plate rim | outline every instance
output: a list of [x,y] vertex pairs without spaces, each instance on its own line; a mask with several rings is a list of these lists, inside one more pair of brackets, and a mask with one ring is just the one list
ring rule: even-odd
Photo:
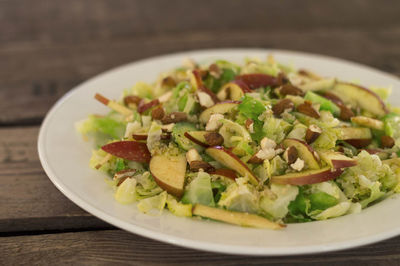
[[400,234],[400,227],[395,230],[386,231],[381,233],[349,240],[321,245],[308,245],[304,247],[287,247],[271,248],[253,247],[250,251],[247,247],[241,250],[239,245],[219,244],[198,240],[193,240],[171,235],[166,233],[156,232],[121,220],[103,211],[82,199],[65,185],[56,175],[46,160],[46,156],[44,146],[44,140],[47,132],[46,130],[54,115],[56,110],[78,91],[82,87],[96,79],[102,76],[108,75],[112,72],[116,72],[135,64],[140,64],[149,61],[160,60],[167,57],[180,57],[189,56],[195,53],[195,55],[219,52],[250,53],[281,53],[332,60],[373,71],[385,76],[391,79],[400,80],[397,76],[372,67],[344,59],[325,55],[305,52],[280,49],[246,48],[219,48],[215,49],[210,49],[190,50],[154,56],[123,64],[100,73],[79,84],[70,90],[59,99],[56,102],[48,111],[40,127],[37,144],[38,153],[41,164],[46,174],[52,183],[70,200],[84,210],[104,221],[126,231],[148,238],[165,243],[176,245],[181,247],[210,252],[237,255],[265,256],[300,255],[313,254],[336,251],[363,246],[374,243],[394,237]]

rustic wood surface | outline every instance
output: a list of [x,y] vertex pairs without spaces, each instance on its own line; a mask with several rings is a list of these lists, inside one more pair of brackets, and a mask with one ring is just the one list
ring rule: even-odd
[[305,51],[339,57],[365,64],[400,76],[400,2],[396,0],[372,1],[353,0],[349,1],[300,1],[296,0],[278,1],[186,1],[182,0],[154,1],[91,0],[87,1],[27,0],[1,0],[0,5],[0,234],[0,265],[35,264],[108,264],[115,263],[141,265],[208,264],[230,265],[241,264],[258,265],[262,264],[339,265],[356,264],[371,265],[400,265],[400,237],[365,247],[328,254],[270,258],[221,255],[185,249],[143,238],[117,229],[83,211],[62,195],[48,179],[39,162],[36,147],[37,136],[40,124],[46,113],[56,100],[77,84],[103,71],[119,65],[150,56],[186,50],[222,47],[252,47],[275,48]]

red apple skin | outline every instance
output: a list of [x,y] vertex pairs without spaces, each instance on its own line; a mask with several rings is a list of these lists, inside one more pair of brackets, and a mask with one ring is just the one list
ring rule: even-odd
[[[244,162],[239,159],[236,155],[231,152],[233,151],[223,148],[225,147],[219,146],[214,146],[209,148],[205,151],[207,152],[207,150],[212,149],[223,151],[225,153],[238,163],[242,168],[246,170],[246,171],[249,175],[249,181],[254,184],[257,185],[258,185],[258,179],[252,172]],[[240,173],[240,174],[244,175],[241,173]],[[222,161],[221,163],[223,164]]]
[[335,169],[340,169],[355,166],[357,165],[357,161],[355,160],[331,160],[332,164]]
[[149,163],[150,159],[151,159],[151,155],[147,147],[146,143],[133,141],[119,141],[101,146],[102,150],[115,156],[121,158],[142,163]]
[[252,90],[244,81],[240,80],[234,80],[229,83],[233,83],[237,85],[241,88],[244,93],[251,92],[252,92]]
[[157,99],[155,99],[147,103],[144,103],[142,100],[139,104],[137,110],[140,113],[142,113],[151,108],[156,106],[160,104],[159,100]]
[[139,141],[143,141],[147,140],[148,135],[146,134],[132,134],[132,136],[135,140]]
[[204,92],[208,94],[211,98],[213,100],[214,104],[220,102],[220,101],[216,95],[208,88],[204,85],[202,80],[200,72],[197,70],[193,70],[192,72],[195,78],[197,85],[197,86],[199,90]]
[[218,169],[217,169],[211,172],[209,172],[209,174],[218,175],[226,177],[231,179],[234,180],[237,178],[237,175],[235,171],[230,169],[222,168]]
[[315,173],[309,174],[300,172],[298,173],[293,173],[280,176],[273,176],[270,181],[273,183],[279,184],[302,185],[314,184],[323,182],[328,181],[334,179],[339,176],[343,173],[343,169],[335,169],[325,168],[318,171],[312,171]]
[[372,155],[381,153],[382,152],[384,151],[381,149],[364,149],[365,151]]
[[272,86],[278,86],[279,84],[278,79],[275,77],[265,74],[243,74],[245,75],[240,75],[235,78],[235,80],[239,80],[243,82],[251,89],[256,89],[261,87]]
[[191,135],[190,134],[189,132],[185,132],[184,135],[187,138],[191,141],[205,148],[207,148],[210,146],[207,144],[202,142],[195,138]]
[[346,142],[353,146],[357,148],[362,148],[368,146],[370,143],[371,145],[372,139],[348,139],[344,141]]
[[171,186],[167,184],[159,179],[150,171],[150,172],[154,178],[154,180],[157,184],[160,187],[166,191],[170,194],[175,196],[179,198],[181,198],[183,194],[184,190],[183,189],[179,189]]

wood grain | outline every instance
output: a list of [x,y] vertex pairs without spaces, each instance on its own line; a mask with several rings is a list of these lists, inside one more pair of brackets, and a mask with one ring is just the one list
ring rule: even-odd
[[237,256],[217,254],[181,248],[148,239],[119,230],[80,232],[56,234],[47,234],[31,236],[19,236],[2,238],[0,248],[1,259],[5,265],[28,264],[52,265],[56,264],[91,265],[129,264],[136,265],[197,265],[201,264],[212,265],[335,265],[397,265],[400,258],[398,251],[400,247],[400,238],[391,239],[377,244],[355,249],[325,254],[319,254],[303,256],[259,257]]
[[61,194],[51,182],[43,171],[38,158],[36,147],[36,141],[38,133],[38,127],[28,127],[18,128],[8,129],[0,129],[0,232],[10,232],[44,230],[63,230],[89,228],[110,228],[111,226],[90,215],[78,207]]
[[[253,1],[251,5],[244,1],[211,1],[206,5],[191,1],[170,1],[166,3],[155,1],[110,1],[73,1],[66,5],[58,1],[24,1],[4,1],[0,10],[0,99],[0,125],[38,124],[50,107],[60,97],[77,84],[97,74],[116,66],[150,56],[185,50],[225,47],[258,47],[297,50],[324,54],[349,59],[400,75],[400,54],[398,48],[400,41],[400,21],[397,16],[396,8],[380,8],[382,3],[374,1],[348,1],[346,5],[339,4],[335,1],[288,1],[284,4],[272,1]],[[387,5],[398,5],[396,1],[386,1]],[[186,10],[196,10],[188,15]],[[336,19],[336,14],[340,14],[340,19]],[[370,19],[372,10],[374,19]],[[243,12],[244,6],[247,12]]]

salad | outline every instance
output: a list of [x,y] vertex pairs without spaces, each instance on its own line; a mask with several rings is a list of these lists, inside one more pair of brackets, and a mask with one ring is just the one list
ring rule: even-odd
[[115,189],[115,199],[122,204],[132,204],[142,212],[154,215],[168,209],[173,215],[190,217],[194,216],[243,226],[274,229],[284,228],[285,224],[322,220],[355,213],[400,191],[400,110],[386,102],[391,89],[381,88],[368,88],[331,77],[322,77],[312,72],[279,63],[271,55],[265,60],[249,58],[240,65],[224,60],[218,60],[209,64],[200,64],[188,59],[182,66],[162,74],[153,84],[141,82],[124,91],[121,99],[113,100],[97,93],[94,98],[111,109],[108,114],[95,114],[77,123],[77,129],[85,138],[93,141],[95,148],[88,165],[110,176],[105,180]]

